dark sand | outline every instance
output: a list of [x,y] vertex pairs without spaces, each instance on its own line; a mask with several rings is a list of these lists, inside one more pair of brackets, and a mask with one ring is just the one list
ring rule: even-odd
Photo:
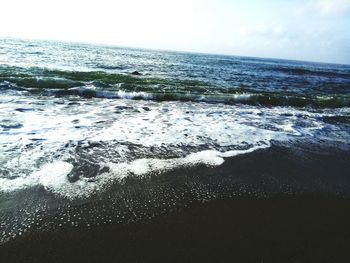
[[3,245],[0,250],[0,262],[350,262],[350,200],[304,196],[306,197],[277,197],[266,200],[243,199],[237,200],[218,200],[204,204],[197,204],[189,208],[156,218],[146,223],[131,224],[126,226],[106,226],[90,229],[68,229],[57,232],[31,233]]
[[[117,224],[88,228],[65,228],[52,232],[28,232],[22,236],[0,246],[0,262],[12,263],[19,262],[149,262],[330,262],[350,262],[350,199],[347,194],[350,181],[348,170],[350,157],[350,151],[318,150],[319,154],[315,154],[304,147],[295,147],[291,150],[283,147],[274,147],[266,151],[261,151],[228,159],[223,165],[214,169],[199,168],[192,172],[194,176],[198,175],[198,180],[223,180],[218,183],[254,185],[263,191],[270,193],[268,197],[236,196],[213,200],[206,203],[193,202],[188,208],[178,209],[170,213],[156,217],[150,220],[126,225]],[[191,176],[184,171],[180,174],[175,174],[168,177],[167,185],[173,183],[170,179],[178,179]],[[288,193],[288,189],[292,190],[293,194]],[[163,176],[155,178],[162,180]],[[211,185],[219,184],[215,181]]]

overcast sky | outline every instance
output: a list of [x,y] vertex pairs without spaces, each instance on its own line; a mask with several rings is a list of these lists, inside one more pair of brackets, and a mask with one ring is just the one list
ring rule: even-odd
[[109,44],[137,47],[225,54],[305,60],[344,63],[350,64],[350,0],[247,0],[243,1],[227,0],[115,0],[0,0],[0,37],[11,37],[49,39]]

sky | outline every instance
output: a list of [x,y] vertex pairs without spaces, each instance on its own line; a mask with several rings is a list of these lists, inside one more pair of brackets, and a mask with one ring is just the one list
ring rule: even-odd
[[75,0],[0,0],[0,37],[10,37],[36,39],[45,39],[106,44],[146,48],[261,57],[280,58],[350,64],[350,0],[239,0]]

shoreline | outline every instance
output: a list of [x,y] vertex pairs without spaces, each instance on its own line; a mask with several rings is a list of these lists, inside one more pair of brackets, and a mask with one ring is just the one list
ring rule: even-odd
[[[110,189],[86,203],[69,208],[63,205],[66,224],[61,227],[58,214],[54,213],[42,218],[41,224],[50,223],[51,227],[45,229],[33,228],[0,246],[0,262],[51,262],[252,262],[350,262],[350,211],[349,178],[347,174],[350,153],[347,148],[311,145],[301,143],[287,146],[276,144],[269,148],[225,159],[223,165],[213,168],[201,166],[191,169],[182,169],[140,180],[131,177],[121,186]],[[95,224],[70,227],[68,219],[76,213],[89,223],[108,218],[125,215],[125,219],[107,224]],[[30,202],[37,204],[41,199],[50,197],[43,191]],[[18,219],[15,213],[8,217],[9,222]],[[178,193],[182,194],[182,198],[171,201]],[[21,197],[27,200],[32,193],[28,193]]]
[[[83,207],[79,216],[93,220],[102,214],[106,216],[129,215],[132,220],[131,212],[137,213],[136,217],[150,214],[155,206],[170,201],[172,197],[165,194],[174,189],[179,189],[188,195],[176,201],[176,205],[172,207],[157,208],[158,213],[153,217],[130,223],[114,222],[110,224],[72,227],[66,226],[42,230],[32,229],[0,246],[0,262],[127,262],[283,262],[350,262],[350,199],[348,190],[349,180],[347,174],[349,151],[326,147],[327,151],[314,151],[311,145],[305,148],[303,144],[287,147],[276,144],[270,148],[226,159],[224,164],[215,168],[201,167],[180,170],[138,181],[132,178],[125,182],[122,189],[109,189],[112,199],[108,199],[108,192],[101,201],[95,200]],[[60,222],[52,219],[57,215],[53,214],[43,220],[58,226]],[[195,199],[196,194],[204,195]],[[40,195],[36,198],[48,198]],[[14,213],[12,220],[17,220]]]

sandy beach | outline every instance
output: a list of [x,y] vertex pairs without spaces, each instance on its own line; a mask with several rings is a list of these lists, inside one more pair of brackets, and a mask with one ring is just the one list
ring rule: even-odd
[[309,196],[301,197],[282,197],[265,200],[242,199],[236,200],[219,200],[204,204],[195,204],[193,207],[155,218],[151,222],[121,226],[104,226],[91,229],[67,229],[55,232],[31,233],[3,245],[0,249],[0,258],[2,262],[229,262],[349,262],[350,258],[349,248],[350,244],[350,200]]

